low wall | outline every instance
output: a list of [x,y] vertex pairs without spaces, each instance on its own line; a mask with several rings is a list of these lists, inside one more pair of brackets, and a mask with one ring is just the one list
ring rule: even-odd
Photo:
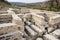
[[18,30],[19,26],[13,23],[3,23],[5,24],[0,24],[0,36],[4,34],[7,34],[14,31]]
[[12,15],[4,14],[0,14],[0,23],[11,23],[12,21]]
[[16,32],[12,32],[5,35],[1,35],[0,38],[0,40],[20,40],[22,37],[20,32],[18,31],[14,31]]

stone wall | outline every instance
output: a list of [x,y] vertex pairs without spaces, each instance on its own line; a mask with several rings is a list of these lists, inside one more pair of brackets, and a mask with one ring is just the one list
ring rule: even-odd
[[10,22],[11,24],[12,20],[12,15],[4,14],[0,14],[0,23],[9,23]]
[[13,23],[17,24],[20,28],[19,29],[20,31],[24,32],[24,24],[21,18],[20,18],[15,14],[13,14],[12,17],[13,17],[12,22]]
[[18,31],[14,31],[16,32],[12,32],[5,35],[1,35],[0,38],[0,40],[20,40],[22,37],[21,33]]
[[33,18],[32,22],[34,20],[37,25],[41,25],[41,26],[45,25],[44,17],[42,16],[40,16],[36,14],[32,14],[32,20]]
[[0,35],[7,34],[14,31],[18,30],[20,27],[17,25],[13,23],[3,23],[5,24],[0,24]]
[[0,14],[8,14],[8,12],[6,11],[0,11]]

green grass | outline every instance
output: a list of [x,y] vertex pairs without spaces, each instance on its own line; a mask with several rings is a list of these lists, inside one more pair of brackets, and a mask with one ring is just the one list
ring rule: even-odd
[[[59,12],[60,12],[60,9],[54,8],[52,8],[51,11]],[[45,10],[50,11],[50,8],[43,8],[43,10]]]
[[[20,9],[19,7],[23,7],[31,8],[36,9],[42,10],[46,10],[50,11],[50,8],[49,7],[45,8],[41,8],[40,6],[28,6],[16,5],[15,6],[13,5],[14,6],[4,3],[5,2],[0,2],[0,6],[4,7],[8,7]],[[54,6],[51,10],[51,11],[60,12],[60,9],[54,8]],[[14,7],[17,6],[18,6],[18,7]]]
[[[41,8],[40,6],[26,6],[26,7],[35,9],[44,10],[50,11],[50,8],[49,7],[45,8]],[[51,11],[60,12],[60,9],[54,8],[54,6],[51,10]]]
[[50,10],[50,7],[44,8],[39,7],[41,6],[18,6],[20,7],[24,7],[36,9],[43,10],[51,11],[60,12],[60,9],[58,9],[54,7]]

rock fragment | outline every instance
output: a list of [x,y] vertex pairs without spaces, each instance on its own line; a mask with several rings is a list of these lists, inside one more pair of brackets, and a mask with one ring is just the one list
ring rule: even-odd
[[44,35],[44,40],[60,40],[58,39],[54,36],[49,34],[45,34],[47,35]]

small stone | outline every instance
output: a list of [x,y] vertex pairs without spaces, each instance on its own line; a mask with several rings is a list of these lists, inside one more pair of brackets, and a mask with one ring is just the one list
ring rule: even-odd
[[52,35],[56,36],[58,39],[60,36],[60,29],[55,30],[53,33],[52,31]]
[[35,40],[44,40],[42,38],[38,38]]
[[45,34],[47,35],[44,35],[44,40],[60,40],[58,39],[54,36],[49,34]]

